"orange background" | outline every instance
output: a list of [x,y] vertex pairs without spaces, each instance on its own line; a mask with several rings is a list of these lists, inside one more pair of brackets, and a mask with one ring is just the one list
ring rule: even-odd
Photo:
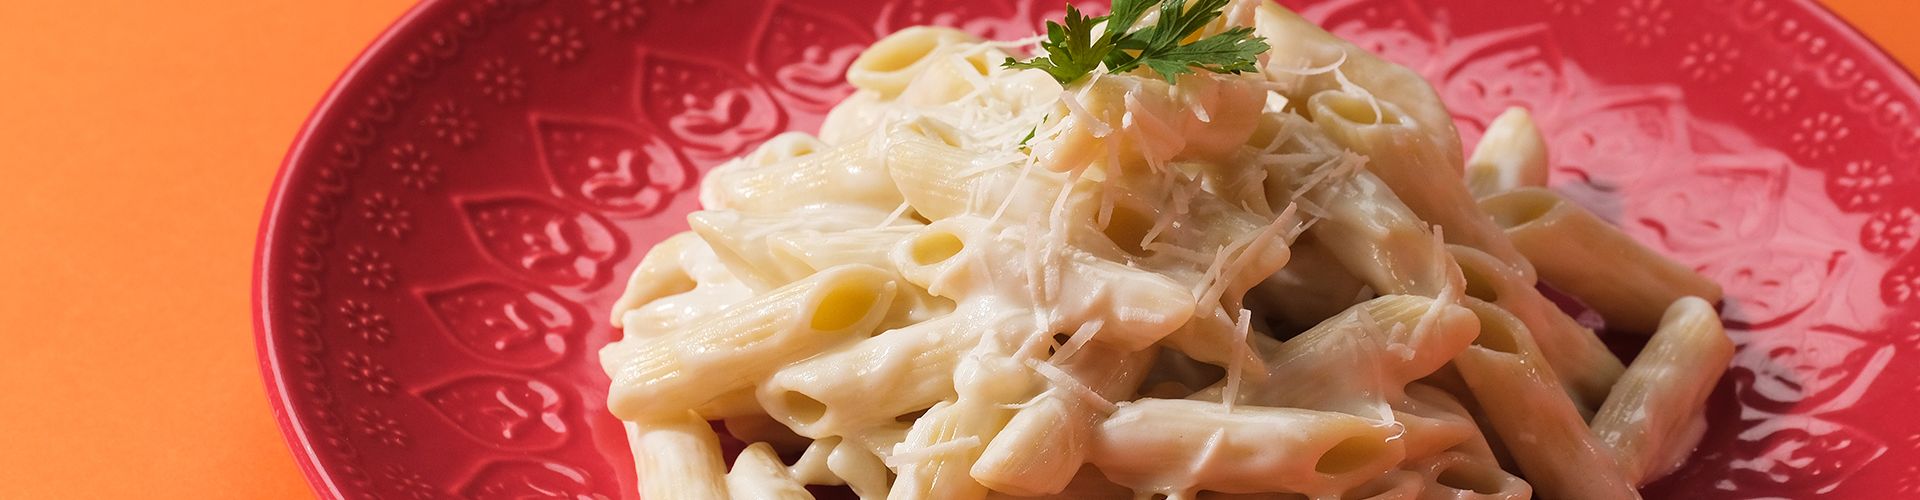
[[[409,0],[67,0],[51,2],[0,0],[0,498],[311,498],[271,416],[255,358],[249,302],[250,273],[257,223],[276,167],[307,113],[364,45],[413,3]],[[1920,0],[1830,0],[1826,1],[1911,67],[1920,64]]]

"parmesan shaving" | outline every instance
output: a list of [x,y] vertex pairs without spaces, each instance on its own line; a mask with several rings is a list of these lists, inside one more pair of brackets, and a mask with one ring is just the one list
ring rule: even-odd
[[1085,108],[1076,95],[1069,91],[1064,91],[1061,96],[1061,102],[1068,107],[1070,112],[1069,117],[1086,125],[1090,134],[1096,138],[1104,138],[1113,133],[1113,128],[1105,122]]
[[973,88],[970,92],[956,100],[961,101],[970,101],[978,99],[983,93],[991,90],[991,85],[984,76],[977,72],[971,62],[966,58],[984,53],[987,47],[983,46],[976,46],[971,50],[957,54],[947,60],[951,70],[960,75]]
[[872,229],[881,229],[892,225],[901,219],[912,207],[907,202],[903,202],[894,210],[881,222]]
[[[996,225],[1016,198],[1026,180],[1032,173],[1033,169],[1038,163],[1030,160],[1023,165],[1014,181],[1004,194],[1006,196],[997,207],[988,221],[989,226]],[[988,193],[985,189],[981,189],[979,185],[975,184],[973,194],[984,196]]]
[[901,450],[909,446],[904,443],[896,444],[893,453],[885,457],[883,461],[888,467],[897,468],[914,464],[926,463],[939,456],[970,450],[980,446],[981,442],[979,436],[966,436],[960,438],[942,442],[915,449]]
[[[1263,106],[1263,112],[1269,114],[1284,113],[1286,107],[1290,102],[1289,98],[1275,90],[1269,89],[1266,93],[1266,97]],[[1286,136],[1282,134],[1276,138],[1282,138]]]
[[1168,124],[1158,116],[1146,109],[1137,96],[1140,90],[1129,90],[1122,99],[1126,110],[1124,117],[1132,118],[1126,130],[1132,134],[1135,144],[1149,165],[1156,170],[1165,170],[1164,162],[1178,152],[1162,149],[1169,140],[1164,138],[1180,138],[1179,131]]
[[1162,242],[1152,242],[1141,246],[1143,249],[1152,252],[1156,255],[1163,255],[1177,259],[1195,266],[1208,264],[1215,258],[1194,250]]
[[1092,406],[1101,414],[1111,414],[1116,408],[1115,404],[1107,399],[1072,375],[1065,372],[1053,364],[1029,359],[1025,364],[1057,387],[1062,388]]
[[[1056,351],[1047,362],[1055,364],[1062,364],[1072,359],[1100,330],[1104,325],[1104,320],[1100,318],[1095,318],[1080,325]],[[1121,311],[1121,319],[1130,319],[1125,317],[1126,311]]]
[[1005,404],[998,405],[999,408],[1007,410],[1023,410],[1032,407],[1042,401],[1052,397],[1056,394],[1056,388],[1051,387],[1034,395],[1026,400],[1019,403]]
[[1239,310],[1235,325],[1235,339],[1232,352],[1232,356],[1226,371],[1226,383],[1221,401],[1227,412],[1232,413],[1238,401],[1243,377],[1242,364],[1250,347],[1248,342],[1251,320],[1251,311],[1243,308]]
[[[1465,288],[1460,275],[1456,272],[1450,272],[1449,278],[1414,327],[1410,337],[1414,341],[1425,338],[1439,318],[1439,313],[1448,307],[1457,306]],[[1432,229],[1433,246],[1437,254],[1432,257],[1439,260],[1442,268],[1458,268],[1452,264],[1450,255],[1445,251],[1444,228],[1435,224]]]
[[1323,74],[1334,71],[1345,64],[1349,55],[1343,52],[1338,59],[1330,64],[1324,66],[1303,68],[1298,69],[1282,67],[1275,65],[1270,65],[1266,70],[1298,76],[1313,76]]

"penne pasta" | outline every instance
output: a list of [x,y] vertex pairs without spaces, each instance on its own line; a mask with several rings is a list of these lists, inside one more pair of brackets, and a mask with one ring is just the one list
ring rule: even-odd
[[1346,154],[1309,123],[1296,117],[1275,117],[1269,125],[1277,130],[1299,130],[1300,152],[1288,154],[1306,155],[1314,160],[1300,163],[1280,163],[1269,167],[1265,185],[1266,199],[1273,200],[1294,199],[1317,219],[1306,234],[1325,247],[1348,272],[1379,293],[1435,296],[1448,284],[1448,272],[1429,228],[1377,177],[1365,170],[1369,158]]
[[[952,375],[962,357],[978,342],[973,330],[983,327],[982,319],[960,314],[950,314],[940,318],[883,333],[838,350],[803,361],[778,372],[759,388],[759,402],[769,413],[801,435],[816,438],[847,435],[858,430],[893,421],[897,417],[926,409],[955,395]],[[886,394],[887,398],[874,399],[875,394]]]
[[769,251],[778,259],[789,261],[792,265],[805,268],[808,274],[840,265],[861,264],[884,268],[893,268],[889,253],[892,249],[917,231],[917,225],[892,225],[887,227],[836,231],[814,230],[798,230],[777,232],[767,236]]
[[1062,490],[1056,493],[1041,495],[1016,495],[1000,492],[990,493],[986,498],[990,500],[1040,499],[1055,500],[1106,500],[1118,498],[1130,498],[1134,496],[1133,490],[1108,481],[1099,470],[1091,466],[1086,466],[1071,475],[1071,479]]
[[986,447],[970,473],[975,479],[996,491],[1028,496],[1057,494],[1065,490],[1085,463],[1087,448],[1101,420],[1110,412],[1112,403],[1136,392],[1157,353],[1152,350],[1124,352],[1102,346],[1089,346],[1064,363],[1059,369],[1085,386],[1086,390],[1062,389],[1047,391],[1018,409],[1007,425]]
[[765,443],[755,443],[745,448],[736,458],[725,478],[726,489],[735,498],[748,498],[770,500],[811,500],[815,497],[806,490],[804,484],[796,480],[775,453],[773,447]]
[[[1055,308],[1066,311],[1085,311],[1083,317],[1062,317],[1063,322],[1076,324],[1099,321],[1102,326],[1094,340],[1130,351],[1141,350],[1167,336],[1194,315],[1194,298],[1190,290],[1161,275],[1084,254],[1066,255],[1050,268],[1055,274],[1018,280],[994,280],[992,275],[1008,272],[999,266],[1023,257],[1019,247],[1026,234],[1010,233],[987,234],[986,224],[978,219],[964,217],[938,221],[896,248],[892,258],[907,280],[928,290],[932,295],[956,299],[986,294],[1031,295],[1027,283],[1040,279],[1055,285]],[[981,284],[1021,287],[1015,290],[984,288]]]
[[1443,227],[1446,241],[1481,249],[1515,266],[1529,277],[1533,270],[1508,238],[1474,202],[1464,183],[1456,181],[1460,172],[1448,169],[1451,151],[1434,142],[1424,129],[1394,103],[1372,101],[1360,94],[1344,91],[1327,91],[1315,94],[1307,101],[1315,123],[1337,143],[1368,158],[1368,171],[1378,176],[1411,211],[1423,220]]
[[1440,389],[1425,384],[1413,383],[1404,388],[1405,398],[1393,405],[1394,419],[1406,428],[1403,438],[1406,442],[1407,456],[1410,460],[1425,458],[1449,451],[1456,451],[1491,460],[1492,454],[1472,415],[1466,407],[1453,396]]
[[729,164],[714,168],[730,168],[753,169],[784,163],[790,160],[810,155],[831,149],[831,146],[814,136],[803,132],[785,132],[773,137],[756,147],[753,151]]
[[1533,498],[1533,488],[1525,481],[1503,470],[1490,459],[1456,452],[1447,452],[1413,462],[1408,469],[1418,473],[1423,483],[1417,498],[1421,500],[1525,500]]
[[749,298],[755,291],[723,265],[713,250],[691,232],[682,232],[664,239],[635,269],[629,279],[629,285],[613,306],[612,324],[626,329],[630,338],[664,334],[683,325],[688,317],[717,311]]
[[[980,155],[962,148],[958,139],[943,131],[944,125],[922,121],[898,127],[885,149],[886,164],[897,189],[914,211],[934,221],[969,213],[989,217],[996,213],[1046,213],[1063,186],[1070,185],[1055,175],[1025,171],[998,169],[978,170],[973,162],[980,160]],[[1093,221],[1095,209],[1091,184],[1075,183],[1069,207],[1073,212],[1069,220]]]
[[846,441],[842,441],[842,445],[834,447],[827,457],[826,468],[847,485],[854,493],[862,498],[885,498],[890,487],[889,471],[883,460],[872,451],[858,446],[852,446]]
[[876,93],[882,97],[890,99],[906,89],[910,83],[940,61],[942,56],[955,52],[963,44],[977,40],[977,38],[956,29],[935,27],[910,27],[890,35],[876,42],[853,61],[847,71],[847,82],[859,89]]
[[1478,199],[1522,188],[1544,188],[1547,184],[1549,170],[1547,145],[1526,108],[1511,107],[1493,120],[1467,160],[1466,181],[1470,192]]
[[[823,142],[832,146],[852,144],[874,134],[880,125],[890,121],[898,111],[889,98],[883,98],[879,92],[872,90],[858,90],[833,107],[822,120],[818,137]],[[706,195],[708,190],[703,187],[701,200],[703,207],[711,209],[719,207],[709,201]],[[728,168],[724,166],[715,169]]]
[[[1266,361],[1265,376],[1251,380],[1236,400],[1242,404],[1336,410],[1346,409],[1354,414],[1378,414],[1374,411],[1355,411],[1348,401],[1357,394],[1379,394],[1400,388],[1437,370],[1471,343],[1481,326],[1475,315],[1467,309],[1416,296],[1390,295],[1359,304],[1261,355]],[[1218,400],[1226,385],[1223,381],[1198,393],[1196,398]]]
[[1169,95],[1172,87],[1160,79],[1100,78],[1089,82],[1082,88],[1063,97],[1072,100],[1055,111],[1061,115],[1058,138],[1035,146],[1035,152],[1047,169],[1056,172],[1079,171],[1098,163],[1107,172],[1150,169],[1165,164],[1186,147],[1186,138],[1179,134],[1163,133],[1127,134],[1116,131],[1123,120],[1136,120],[1144,126],[1168,131],[1179,126],[1181,112]]
[[[891,461],[896,464],[897,478],[888,496],[906,498],[929,498],[937,495],[942,498],[969,499],[985,498],[988,488],[971,476],[971,470],[982,452],[982,445],[993,438],[1010,419],[1013,411],[1002,406],[1014,403],[1028,395],[1017,390],[1013,392],[991,391],[978,394],[962,394],[952,403],[943,402],[928,410],[924,416],[916,420],[903,443],[897,447]],[[996,369],[981,367],[987,376],[1011,374],[1014,369],[1004,367]],[[1003,365],[1011,360],[998,359],[981,362],[986,365]],[[994,385],[1008,385],[1007,381],[996,381]],[[977,386],[960,382],[962,387]]]
[[1292,246],[1290,259],[1280,271],[1268,277],[1249,291],[1246,300],[1250,308],[1267,312],[1269,321],[1296,331],[1304,330],[1352,306],[1367,297],[1367,285],[1341,266],[1338,256],[1310,234]]
[[931,55],[918,74],[902,88],[896,100],[904,104],[923,106],[933,106],[951,103],[968,95],[990,90],[988,76],[1002,70],[997,63],[1008,57],[1006,53],[990,46],[979,44],[957,44]]
[[[1290,101],[1301,102],[1320,92],[1345,87],[1340,78],[1345,78],[1381,102],[1397,106],[1421,129],[1427,143],[1439,154],[1437,168],[1452,168],[1457,176],[1463,167],[1462,146],[1450,114],[1432,87],[1414,71],[1387,61],[1329,33],[1298,15],[1271,1],[1261,0],[1256,8],[1254,30],[1273,47],[1263,61],[1263,75],[1285,86],[1283,93]],[[1317,72],[1306,69],[1331,64],[1331,70]]]
[[1427,485],[1424,477],[1415,472],[1406,470],[1394,470],[1341,494],[1339,498],[1350,498],[1360,500],[1420,500],[1422,494],[1426,492]]
[[636,460],[642,496],[653,498],[682,498],[690,500],[726,500],[730,497],[718,439],[707,422],[689,410],[676,414],[663,414],[660,418],[626,424],[627,435]]
[[1502,308],[1524,323],[1542,358],[1546,360],[1583,415],[1591,415],[1605,400],[1625,368],[1594,332],[1580,325],[1544,296],[1515,269],[1490,255],[1465,246],[1450,245],[1449,250],[1465,277],[1468,294]]
[[612,379],[607,407],[617,416],[631,420],[653,415],[672,414],[704,404],[724,394],[746,388],[786,363],[809,357],[827,347],[866,336],[881,318],[897,287],[889,273],[869,266],[841,266],[762,295],[703,322],[688,326],[679,336],[654,339],[609,365]]
[[1715,303],[1721,298],[1722,288],[1686,267],[1642,245],[1589,212],[1547,190],[1534,188],[1508,192],[1485,199],[1481,204],[1507,232],[1521,251],[1540,268],[1540,277],[1550,285],[1573,296],[1602,315],[1610,328],[1648,334],[1655,329],[1668,305],[1685,296],[1700,297]]
[[[875,154],[871,145],[856,141],[770,165],[748,168],[738,165],[709,172],[703,184],[701,198],[710,210],[731,210],[751,214],[790,214],[793,210],[822,206],[859,207],[886,213],[893,210],[903,202],[902,196],[889,177],[885,158]],[[811,193],[834,192],[833,200],[823,200]]]
[[687,218],[692,231],[708,244],[722,264],[734,275],[747,279],[761,290],[771,289],[807,277],[818,270],[777,250],[772,245],[771,235],[791,231],[847,231],[874,227],[886,221],[887,213],[857,208],[849,209],[825,208],[805,211],[800,214],[766,215],[752,215],[729,211],[700,211],[689,214]]
[[1497,307],[1474,299],[1466,299],[1467,305],[1481,320],[1481,332],[1474,344],[1453,360],[1466,386],[1485,413],[1489,425],[1505,443],[1525,443],[1508,448],[1526,477],[1543,497],[1579,499],[1640,498],[1618,463],[1611,448],[1591,435],[1577,407],[1569,400],[1549,367],[1544,363],[1523,323]]
[[1703,436],[1706,426],[1704,415],[1706,401],[1733,356],[1734,346],[1727,337],[1711,304],[1698,297],[1684,297],[1670,306],[1649,344],[1629,368],[1592,422],[1593,433],[1618,452],[1628,479],[1638,484],[1649,482],[1677,469]]
[[[909,27],[885,36],[852,60],[845,76],[853,91],[828,111],[817,134],[783,133],[706,173],[688,231],[666,238],[642,257],[608,318],[624,335],[599,350],[610,413],[626,422],[645,498],[886,499],[1448,500],[1635,499],[1637,486],[1671,472],[1700,440],[1704,402],[1733,351],[1712,305],[1720,288],[1543,188],[1550,173],[1545,138],[1524,108],[1503,113],[1465,159],[1453,119],[1429,83],[1267,0],[1119,1],[1096,17],[1072,7],[1035,39],[991,42],[950,27]],[[1544,282],[1595,308],[1612,329],[1654,332],[1648,348],[1629,366],[1539,288]],[[747,446],[728,470],[711,419]]]
[[[1089,460],[1116,483],[1143,492],[1186,495],[1202,490],[1226,493],[1294,492],[1310,495],[1333,495],[1373,479],[1401,460],[1404,450],[1391,425],[1348,414],[1286,408],[1243,406],[1230,411],[1218,403],[1187,400],[1143,399],[1121,405],[1101,426],[1089,450]],[[1238,458],[1231,461],[1210,459],[1217,454]]]

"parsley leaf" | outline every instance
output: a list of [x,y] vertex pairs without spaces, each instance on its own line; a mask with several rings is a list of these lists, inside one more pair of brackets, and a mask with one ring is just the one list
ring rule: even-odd
[[1103,56],[1112,50],[1111,35],[1103,35],[1097,39],[1093,37],[1094,27],[1106,17],[1088,17],[1069,4],[1063,24],[1049,21],[1047,25],[1047,39],[1040,45],[1048,55],[1023,62],[1010,57],[1003,63],[1004,67],[1019,69],[1031,68],[1045,71],[1062,83],[1070,82],[1091,72],[1098,67]]
[[[1123,73],[1145,65],[1172,84],[1179,75],[1192,73],[1197,69],[1218,73],[1239,73],[1257,70],[1257,56],[1269,48],[1263,38],[1254,35],[1250,27],[1238,27],[1187,43],[1181,43],[1219,17],[1228,0],[1178,0],[1114,0],[1109,16],[1087,17],[1069,4],[1064,24],[1048,21],[1047,40],[1040,43],[1047,55],[1022,62],[1008,57],[1003,67],[1041,69],[1063,84],[1069,84],[1095,71],[1103,64],[1113,73]],[[1134,29],[1140,18],[1157,4],[1159,13],[1151,26]],[[1103,21],[1107,28],[1097,38],[1092,31]]]
[[1111,13],[1105,18],[1109,23],[1109,31],[1112,27],[1129,28],[1136,24],[1141,16],[1159,0],[1113,0],[1111,6]]
[[1262,38],[1251,36],[1253,28],[1237,27],[1218,35],[1202,39],[1190,44],[1179,46],[1158,54],[1153,58],[1143,58],[1142,64],[1157,72],[1171,84],[1179,74],[1192,73],[1192,68],[1198,68],[1217,73],[1235,73],[1257,71],[1256,56],[1269,48]]

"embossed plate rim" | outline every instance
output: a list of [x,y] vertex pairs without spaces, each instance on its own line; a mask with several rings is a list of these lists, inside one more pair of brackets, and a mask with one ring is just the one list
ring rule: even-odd
[[1909,67],[1896,58],[1891,52],[1858,27],[1848,21],[1822,0],[1789,0],[1792,2],[1809,8],[1813,17],[1844,35],[1842,39],[1851,44],[1865,48],[1867,53],[1871,55],[1877,65],[1894,68],[1896,75],[1905,77],[1890,80],[1890,83],[1904,87],[1912,94],[1920,96],[1920,68]]
[[272,287],[268,286],[269,272],[276,264],[274,243],[293,221],[282,221],[280,217],[286,208],[287,196],[303,168],[300,159],[317,145],[317,138],[325,129],[321,124],[339,120],[344,96],[369,84],[364,78],[382,55],[396,48],[397,42],[415,35],[429,15],[451,2],[447,0],[420,0],[389,25],[357,55],[329,87],[320,101],[303,121],[300,130],[284,156],[273,180],[257,232],[251,282],[254,336],[257,357],[271,409],[287,445],[301,471],[316,494],[327,493],[329,498],[345,498],[309,438],[309,429],[295,412],[294,401],[288,398],[287,378],[283,373],[277,330],[273,326]]

